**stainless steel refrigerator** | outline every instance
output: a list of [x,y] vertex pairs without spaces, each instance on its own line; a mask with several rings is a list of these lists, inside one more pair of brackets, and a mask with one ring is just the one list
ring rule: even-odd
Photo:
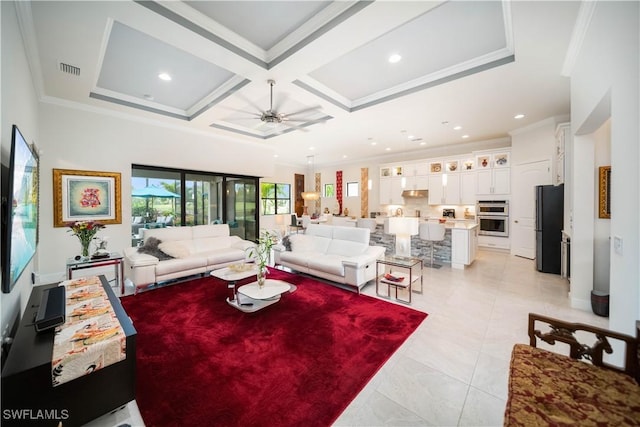
[[563,214],[564,198],[564,186],[542,185],[535,188],[536,196],[536,267],[538,271],[546,273],[561,274],[561,251],[562,235],[564,212]]

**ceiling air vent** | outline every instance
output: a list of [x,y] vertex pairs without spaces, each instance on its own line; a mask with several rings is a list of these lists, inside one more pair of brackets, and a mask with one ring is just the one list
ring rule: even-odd
[[80,68],[72,65],[60,62],[59,65],[62,72],[78,76],[80,75]]

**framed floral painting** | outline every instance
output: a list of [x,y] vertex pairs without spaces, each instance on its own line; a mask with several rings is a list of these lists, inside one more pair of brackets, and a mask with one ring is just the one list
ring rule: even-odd
[[64,169],[53,169],[54,221],[54,227],[66,227],[70,222],[83,221],[97,221],[103,224],[122,224],[121,201],[121,173],[72,170]]

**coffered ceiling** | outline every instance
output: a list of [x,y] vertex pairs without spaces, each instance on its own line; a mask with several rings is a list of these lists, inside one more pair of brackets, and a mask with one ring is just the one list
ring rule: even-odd
[[[580,2],[496,1],[397,1],[129,1],[17,2],[23,34],[40,96],[49,102],[63,102],[82,108],[115,110],[136,118],[152,119],[239,141],[251,141],[271,146],[279,161],[302,164],[313,153],[316,165],[383,156],[508,136],[509,131],[552,116],[569,113],[569,81],[561,73]],[[518,112],[526,115],[520,120],[513,119]],[[396,54],[398,62],[389,61]]]

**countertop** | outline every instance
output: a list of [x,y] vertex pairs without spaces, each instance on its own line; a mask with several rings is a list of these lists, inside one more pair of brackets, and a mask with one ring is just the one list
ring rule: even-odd
[[[474,219],[448,219],[445,223],[445,229],[464,229],[471,230],[477,227],[478,225]],[[419,223],[434,222],[441,218],[420,217],[419,219]],[[384,224],[385,220],[393,217],[385,216],[377,216],[376,219],[376,223],[380,225]]]

